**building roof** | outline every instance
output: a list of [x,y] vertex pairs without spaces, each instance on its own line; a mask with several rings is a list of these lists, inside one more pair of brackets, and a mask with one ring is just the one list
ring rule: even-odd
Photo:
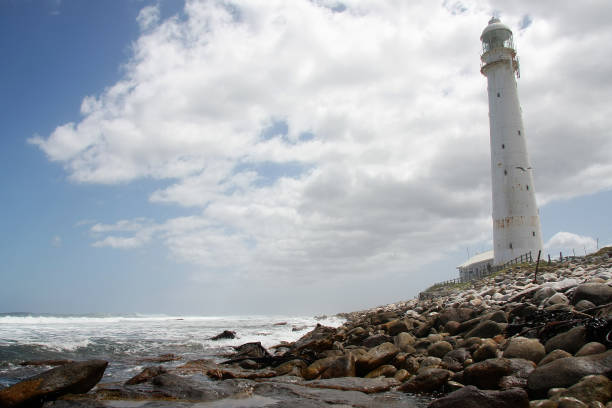
[[475,255],[462,264],[456,267],[458,268],[462,268],[478,263],[485,261],[492,260],[494,259],[494,251],[492,250],[488,250],[490,251],[483,252],[479,254]]

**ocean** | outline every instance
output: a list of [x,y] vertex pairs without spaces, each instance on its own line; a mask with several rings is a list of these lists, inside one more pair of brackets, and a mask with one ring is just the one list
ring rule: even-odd
[[[161,363],[165,366],[181,365],[190,360],[208,358],[220,361],[225,359],[223,355],[233,351],[232,347],[259,340],[265,348],[269,348],[284,341],[295,341],[319,324],[336,327],[345,321],[336,317],[325,317],[321,318],[285,316],[222,316],[215,317],[197,316],[125,315],[121,316],[61,315],[20,314],[0,314],[0,388],[11,385],[50,368],[49,366],[22,366],[23,361],[104,359],[110,363],[101,382],[124,381],[139,373],[146,366],[159,365],[159,356],[173,354],[177,360]],[[236,338],[214,341],[209,339],[225,330],[236,331]]]

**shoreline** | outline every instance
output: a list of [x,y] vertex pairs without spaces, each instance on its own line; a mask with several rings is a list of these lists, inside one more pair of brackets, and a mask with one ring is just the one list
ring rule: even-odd
[[[468,400],[481,407],[565,407],[612,408],[612,354],[611,348],[612,312],[612,246],[593,254],[550,265],[541,262],[538,280],[534,282],[534,265],[517,265],[478,280],[440,289],[427,298],[402,301],[369,309],[334,315],[347,321],[337,328],[318,326],[293,343],[282,343],[267,349],[254,342],[238,347],[226,362],[217,363],[211,360],[195,360],[176,366],[151,365],[127,383],[100,384],[85,394],[60,397],[58,401],[45,403],[45,407],[118,407],[131,401],[143,405],[156,400],[156,406],[232,406],[257,407],[291,406],[424,407],[471,407],[476,405],[462,405]],[[0,391],[0,403],[10,392],[7,388]]]

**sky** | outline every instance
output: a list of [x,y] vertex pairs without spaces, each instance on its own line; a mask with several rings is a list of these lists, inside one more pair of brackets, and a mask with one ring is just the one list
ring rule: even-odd
[[492,246],[490,155],[486,78],[480,74],[480,34],[493,14],[512,28],[522,69],[518,87],[547,254],[583,254],[612,243],[610,212],[612,205],[612,24],[612,3],[606,0],[556,1],[445,0],[441,1],[353,0],[186,1],[0,0],[0,183],[0,312],[65,313],[152,313],[206,315],[251,314],[316,314],[349,311],[409,299],[433,283],[457,277],[456,265]]

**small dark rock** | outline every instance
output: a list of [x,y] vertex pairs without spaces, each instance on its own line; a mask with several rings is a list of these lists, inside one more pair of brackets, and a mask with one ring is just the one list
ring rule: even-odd
[[234,331],[224,330],[223,332],[217,335],[210,338],[210,340],[214,340],[229,339],[234,339],[236,334]]

